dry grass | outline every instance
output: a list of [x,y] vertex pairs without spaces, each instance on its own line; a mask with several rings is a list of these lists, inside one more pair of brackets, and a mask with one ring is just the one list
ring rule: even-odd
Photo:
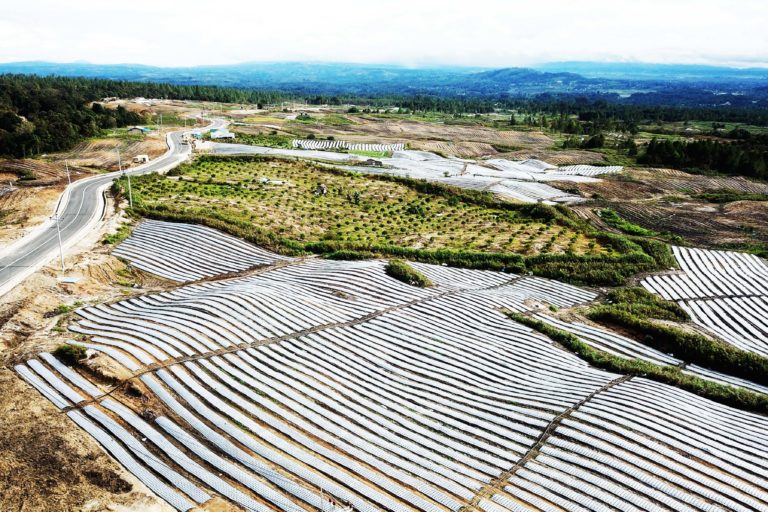
[[164,138],[157,134],[153,134],[142,139],[132,139],[121,137],[102,137],[83,142],[79,144],[69,152],[53,154],[48,156],[52,161],[61,163],[66,160],[72,165],[109,170],[118,170],[117,151],[119,147],[123,167],[130,167],[132,158],[138,155],[146,154],[151,158],[155,158],[163,154],[168,149]]

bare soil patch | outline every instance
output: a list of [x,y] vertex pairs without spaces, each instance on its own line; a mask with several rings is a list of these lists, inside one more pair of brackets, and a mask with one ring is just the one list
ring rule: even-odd
[[15,188],[9,192],[0,195],[0,243],[5,244],[21,238],[28,232],[48,219],[53,213],[60,196],[64,189],[64,185],[38,188]]

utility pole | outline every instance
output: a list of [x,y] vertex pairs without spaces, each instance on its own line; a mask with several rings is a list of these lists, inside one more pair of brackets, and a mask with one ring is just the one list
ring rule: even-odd
[[60,253],[61,271],[63,272],[65,271],[65,267],[63,251],[62,242],[59,223],[59,215],[57,211],[54,215],[56,226]]
[[69,162],[65,161],[65,166],[67,174],[68,181],[68,185],[71,185],[71,181],[70,174],[68,167],[68,163]]
[[133,206],[132,195],[130,175],[123,170],[121,163],[120,153],[118,147],[117,152],[119,169],[123,176],[127,178],[128,188],[129,201],[129,205],[132,209]]

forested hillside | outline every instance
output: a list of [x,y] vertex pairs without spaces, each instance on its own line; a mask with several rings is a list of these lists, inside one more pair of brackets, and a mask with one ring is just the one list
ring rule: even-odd
[[30,75],[0,75],[0,155],[22,157],[43,153],[68,149],[84,138],[98,134],[101,130],[141,123],[145,121],[141,116],[123,108],[107,109],[95,101],[111,96],[126,97],[182,98],[228,102],[254,102],[274,101],[282,96],[277,93],[196,86],[178,86],[167,84],[134,83],[97,79],[54,77],[42,77]]

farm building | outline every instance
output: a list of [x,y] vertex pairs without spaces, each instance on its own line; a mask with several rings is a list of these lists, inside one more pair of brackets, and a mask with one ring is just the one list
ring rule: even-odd
[[222,139],[235,139],[235,134],[226,129],[212,129],[211,132],[211,139],[215,140]]
[[151,132],[152,131],[148,128],[140,126],[139,126],[128,127],[127,132],[130,134],[138,134],[145,135]]

